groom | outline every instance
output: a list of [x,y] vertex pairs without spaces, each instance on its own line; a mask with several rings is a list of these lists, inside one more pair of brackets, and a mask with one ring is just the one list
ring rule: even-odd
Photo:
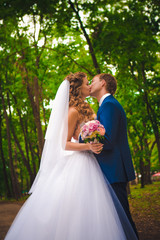
[[103,73],[95,76],[92,81],[91,86],[90,95],[98,99],[99,105],[99,109],[97,115],[97,119],[100,123],[104,125],[106,131],[105,136],[104,145],[103,149],[101,153],[96,155],[96,157],[103,172],[109,182],[114,190],[120,202],[123,207],[134,230],[138,238],[138,234],[130,213],[128,200],[126,187],[128,182],[135,179],[135,175],[128,142],[127,133],[127,127],[126,116],[124,110],[120,104],[113,96],[116,91],[117,86],[117,82],[115,78],[111,74],[107,74]]

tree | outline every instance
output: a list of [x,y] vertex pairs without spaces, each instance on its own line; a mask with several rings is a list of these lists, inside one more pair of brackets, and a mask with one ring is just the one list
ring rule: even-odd
[[[142,173],[142,188],[146,183],[150,183],[150,170],[159,167],[157,159],[160,155],[159,142],[159,97],[159,67],[158,42],[159,20],[158,16],[159,6],[157,2],[152,0],[146,1],[105,1],[101,0],[89,1],[70,0],[60,1],[36,1],[30,0],[26,2],[2,0],[0,4],[0,30],[1,48],[0,63],[1,79],[0,126],[1,130],[0,139],[0,147],[1,151],[0,160],[0,172],[3,172],[3,182],[0,186],[4,195],[6,185],[6,196],[13,196],[13,192],[17,192],[15,197],[19,198],[18,189],[22,192],[29,190],[38,169],[50,110],[46,108],[54,97],[61,82],[70,72],[83,71],[87,73],[90,79],[96,74],[102,72],[112,73],[113,67],[118,81],[118,90],[116,95],[126,111],[128,120],[128,131],[133,158],[137,173]],[[89,99],[90,104],[97,110],[97,101]]]

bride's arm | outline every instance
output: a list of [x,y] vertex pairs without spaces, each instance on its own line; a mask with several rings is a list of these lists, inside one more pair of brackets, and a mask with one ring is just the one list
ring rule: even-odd
[[71,138],[73,137],[74,132],[76,128],[76,125],[78,121],[78,112],[75,108],[71,107],[70,109],[69,107],[68,118],[68,135],[66,145],[66,150],[77,151],[81,151],[90,150],[97,154],[102,150],[103,145],[101,143],[97,144],[85,143],[77,143],[71,142]]

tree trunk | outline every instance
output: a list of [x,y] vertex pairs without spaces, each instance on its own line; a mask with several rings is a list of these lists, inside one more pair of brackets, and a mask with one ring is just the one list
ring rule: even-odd
[[156,141],[153,142],[151,147],[150,148],[149,150],[149,144],[146,138],[145,140],[145,148],[147,148],[146,151],[146,155],[145,159],[147,163],[147,165],[145,167],[145,176],[146,174],[145,180],[145,184],[152,184],[151,173],[151,168],[150,170],[151,165],[150,158],[151,160],[152,151],[154,147],[154,146],[156,143]]
[[[158,125],[158,121],[154,110],[149,101],[148,93],[145,88],[143,93],[142,92],[142,84],[138,83],[138,80],[134,73],[134,69],[133,64],[129,63],[132,75],[138,87],[139,92],[143,94],[143,96],[144,101],[146,106],[146,108],[148,115],[149,118],[153,129],[156,141],[158,151],[158,155],[159,161],[160,163],[160,134]],[[146,87],[147,85],[147,81],[145,73],[145,69],[144,64],[142,64],[141,71],[141,73],[140,73],[143,78],[143,83]]]
[[[25,121],[25,130],[24,128],[26,137],[28,140],[29,148],[31,155],[32,162],[31,160],[33,172],[34,176],[35,177],[37,173],[36,166],[36,159],[38,159],[38,164],[40,161],[39,151],[38,153],[35,152],[33,147],[32,146],[33,143],[32,142],[31,140],[30,142],[28,130],[27,121]],[[37,152],[38,150],[38,145],[37,147]],[[38,166],[39,168],[39,165]]]
[[[20,62],[21,58],[18,63],[17,61],[17,64],[19,67],[22,78],[23,83],[26,87],[29,98],[31,105],[35,122],[36,128],[37,129],[39,152],[41,156],[43,148],[44,141],[42,128],[41,124],[40,117],[39,97],[39,91],[38,78],[36,77],[34,77],[33,82],[30,83],[29,80],[29,75],[28,70],[24,62],[22,63]],[[25,54],[23,50],[22,51],[22,60],[25,59]]]
[[[160,133],[159,131],[157,118],[155,112],[153,108],[149,102],[148,92],[147,92],[145,88],[144,91],[144,99],[146,106],[147,111],[150,121],[151,122],[155,137],[158,151],[159,161],[160,163]],[[144,64],[142,64],[142,70],[143,82],[145,85],[145,86],[147,85],[147,81],[145,71]]]
[[42,154],[43,147],[44,143],[44,140],[42,128],[40,118],[40,108],[39,104],[40,96],[39,89],[38,78],[36,77],[34,77],[34,85],[35,101],[35,106],[36,112],[35,117],[37,129],[39,142],[40,148],[40,154]]
[[7,198],[11,198],[12,194],[10,188],[7,174],[6,167],[6,162],[4,156],[2,144],[2,133],[1,135],[2,131],[1,124],[2,120],[1,117],[1,113],[0,116],[0,150],[2,162],[3,170],[4,177],[5,187],[6,185]]
[[21,166],[21,162],[19,158],[18,161],[19,159],[19,163],[20,175],[19,173],[20,177],[20,181],[21,179],[20,184],[20,189],[23,196],[24,184],[23,171]]
[[31,185],[34,179],[34,176],[31,169],[30,165],[26,158],[22,149],[19,141],[16,135],[13,126],[12,129],[11,128],[13,136],[15,141],[17,145],[19,150],[22,157],[23,162],[27,169],[30,177],[30,183]]
[[[33,158],[33,154],[32,149],[30,149],[29,145],[30,145],[28,138],[27,139],[28,132],[26,128],[27,128],[27,125],[24,126],[23,119],[22,121],[21,113],[18,107],[16,108],[20,121],[21,127],[23,132],[25,144],[26,154],[26,158],[21,147],[18,139],[15,133],[14,128],[12,128],[12,131],[15,141],[16,142],[22,156],[22,157],[24,164],[26,167],[30,176],[30,184],[31,186],[33,182],[36,174],[35,170],[34,168],[34,172],[33,174],[32,169],[30,165],[29,152],[29,148],[31,151],[32,161],[32,162],[34,161],[35,162]],[[11,93],[14,99],[16,105],[17,105],[17,101],[16,96]]]
[[140,158],[140,167],[141,181],[141,188],[144,188],[145,184],[144,179],[144,167],[143,158]]
[[[82,30],[87,42],[89,47],[89,51],[91,55],[94,67],[95,67],[97,74],[100,74],[101,70],[100,72],[100,68],[97,61],[94,51],[91,41],[88,34],[87,33],[80,17],[79,13],[79,9],[77,4],[75,3],[74,5],[74,3],[70,0],[68,1],[72,9],[75,13],[80,24],[80,26]],[[75,5],[76,4],[76,8]]]
[[31,104],[31,105],[33,112],[34,117],[37,130],[38,137],[39,151],[40,155],[42,154],[43,146],[44,142],[42,129],[41,125],[40,116],[40,111],[34,100],[34,98],[31,87],[27,81],[27,90],[28,94]]
[[0,85],[0,92],[2,100],[3,109],[4,111],[4,115],[6,123],[7,134],[8,146],[9,160],[10,166],[11,178],[12,182],[13,192],[14,197],[18,200],[20,197],[21,196],[18,182],[14,168],[12,153],[11,134],[10,136],[10,126],[9,119],[7,114],[5,102],[4,97],[2,93],[1,84]]
[[[141,181],[141,188],[144,188],[145,184],[145,175],[144,168],[143,155],[144,155],[143,153],[140,157],[140,167]],[[141,148],[140,149],[142,154],[143,152],[143,146],[142,139],[140,139],[140,144]]]
[[148,159],[146,159],[147,163],[149,161],[148,165],[145,165],[144,168],[145,176],[144,174],[144,179],[145,185],[150,184],[152,184],[151,176],[150,171],[150,160]]

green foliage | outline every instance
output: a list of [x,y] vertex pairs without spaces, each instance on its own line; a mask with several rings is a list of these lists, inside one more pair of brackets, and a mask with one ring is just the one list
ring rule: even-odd
[[[97,68],[93,56],[93,54],[102,72],[114,73],[118,80],[118,88],[116,96],[124,108],[127,114],[129,140],[135,167],[137,172],[141,172],[140,165],[149,166],[151,171],[159,169],[159,159],[156,134],[160,134],[160,117],[159,106],[160,100],[159,85],[160,81],[159,37],[159,12],[160,8],[156,1],[135,1],[131,0],[123,1],[105,1],[101,0],[89,1],[27,1],[11,1],[3,0],[0,4],[0,40],[1,44],[0,51],[0,59],[1,85],[10,125],[12,154],[14,167],[17,174],[21,191],[28,190],[39,166],[40,154],[37,119],[39,118],[44,136],[50,113],[50,101],[54,99],[57,90],[60,84],[70,72],[85,71],[88,75],[89,82],[97,72]],[[3,117],[1,125],[2,129],[3,149],[8,179],[11,187],[11,180],[10,157],[8,151],[7,125],[4,116],[4,110],[0,100],[0,113]],[[0,157],[0,174],[2,182],[0,186],[0,191],[4,193],[5,189],[1,156]],[[14,130],[23,153],[31,169],[27,167],[13,135]],[[97,113],[98,107],[97,100],[90,98],[86,99]],[[39,110],[39,117],[35,116],[35,109]]]

